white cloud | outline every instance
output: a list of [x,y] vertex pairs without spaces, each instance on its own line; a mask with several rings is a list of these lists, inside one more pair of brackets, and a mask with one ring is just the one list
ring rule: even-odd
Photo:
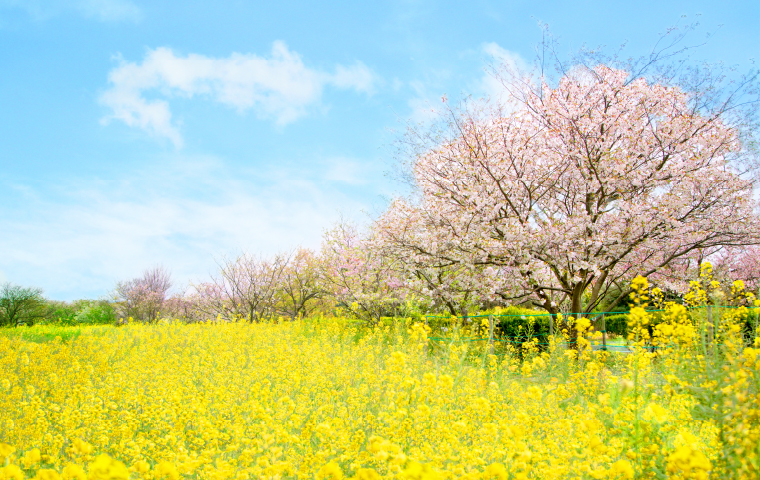
[[482,51],[500,64],[516,71],[524,71],[528,69],[528,64],[518,53],[510,51],[493,42],[487,42],[482,45]]
[[440,113],[440,109],[433,105],[432,100],[425,98],[416,97],[409,100],[407,103],[411,111],[409,116],[411,121],[416,124],[425,124],[439,117]]
[[369,182],[371,177],[375,178],[382,173],[377,169],[378,165],[370,165],[353,159],[342,157],[336,157],[328,159],[324,162],[323,177],[326,181],[341,183],[356,186],[365,185]]
[[482,52],[486,54],[489,59],[489,68],[480,80],[479,85],[479,89],[483,92],[484,96],[495,100],[503,105],[513,103],[508,91],[505,89],[504,82],[509,82],[514,80],[527,78],[529,75],[530,66],[518,53],[512,52],[503,48],[494,42],[482,44]]
[[126,20],[137,21],[141,19],[142,14],[140,9],[133,3],[127,0],[80,0],[77,4],[77,9],[86,16],[103,21],[119,21]]
[[409,83],[416,96],[407,101],[407,104],[410,109],[409,120],[416,124],[426,124],[439,117],[444,106],[443,104],[444,94],[436,95],[430,92],[426,85],[418,81],[414,81]]
[[[234,53],[226,58],[214,58],[196,54],[178,56],[171,49],[163,47],[148,51],[142,63],[121,61],[109,74],[110,88],[100,96],[100,102],[113,111],[104,120],[118,119],[129,126],[143,129],[156,136],[167,138],[179,147],[183,144],[180,132],[173,120],[167,99],[177,96],[189,98],[202,96],[240,111],[253,110],[260,118],[273,119],[278,125],[285,125],[305,115],[312,106],[319,103],[325,85],[371,94],[377,82],[377,76],[360,61],[350,66],[337,65],[333,74],[308,68],[297,53],[289,50],[283,42],[278,41],[273,44],[271,55],[267,58],[255,55]],[[147,92],[158,94],[160,99],[149,100],[143,95]]]
[[68,11],[75,11],[87,17],[106,22],[131,21],[139,21],[142,16],[141,8],[129,0],[0,0],[0,8],[12,8],[25,10],[34,20],[46,20]]
[[491,100],[504,108],[517,108],[514,99],[510,97],[502,81],[531,81],[531,66],[518,53],[510,51],[493,42],[482,43],[477,49],[464,51],[461,56],[470,59],[474,59],[485,68],[481,76],[466,76],[464,93],[451,87],[462,77],[448,69],[441,69],[427,76],[424,81],[416,80],[404,84],[396,79],[390,84],[395,90],[407,85],[415,94],[406,102],[409,109],[408,120],[414,124],[429,124],[440,118],[442,113],[450,106],[456,110],[465,98],[479,102],[483,100]]
[[[242,251],[267,254],[301,245],[318,249],[323,231],[343,215],[360,221],[363,217],[362,210],[369,211],[383,181],[360,175],[358,160],[342,158],[317,162],[309,168],[240,171],[214,158],[177,156],[172,160],[159,160],[144,171],[120,176],[112,180],[80,179],[75,183],[61,185],[60,190],[17,188],[10,204],[24,207],[0,208],[0,221],[6,233],[0,237],[0,267],[11,282],[41,287],[54,298],[67,299],[106,294],[116,281],[134,277],[153,265],[162,264],[172,271],[177,284],[203,280],[216,270],[214,259],[226,254],[233,255]],[[364,192],[358,199],[352,187],[360,183]],[[324,164],[335,166],[332,171],[324,172]]]

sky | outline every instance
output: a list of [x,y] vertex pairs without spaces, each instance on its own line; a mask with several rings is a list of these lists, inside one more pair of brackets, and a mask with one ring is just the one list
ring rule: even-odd
[[323,232],[342,219],[362,223],[381,212],[392,198],[408,192],[393,176],[397,144],[408,125],[424,124],[434,118],[444,95],[452,102],[498,94],[489,66],[505,62],[528,66],[534,61],[545,23],[559,43],[561,54],[570,56],[584,45],[612,52],[625,43],[625,55],[646,55],[669,27],[700,22],[687,41],[701,45],[695,56],[748,71],[760,50],[760,2],[648,1],[635,2],[474,0],[469,2],[413,0],[368,2],[294,1],[0,0],[0,281],[42,288],[46,297],[58,300],[107,297],[117,282],[140,276],[145,269],[160,265],[171,271],[177,291],[214,273],[220,260],[245,252],[268,255],[302,246],[319,249]]

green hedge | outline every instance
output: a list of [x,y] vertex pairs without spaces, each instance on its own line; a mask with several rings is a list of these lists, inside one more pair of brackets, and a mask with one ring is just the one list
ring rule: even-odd
[[[621,314],[605,315],[605,327],[606,332],[624,337],[627,337],[627,326],[628,314]],[[599,330],[601,330],[601,325],[599,325]]]
[[550,323],[552,316],[545,312],[514,306],[510,306],[494,314],[495,328],[494,327],[495,336],[501,341],[518,345],[524,342],[537,338],[540,346],[548,346],[548,338],[550,330]]

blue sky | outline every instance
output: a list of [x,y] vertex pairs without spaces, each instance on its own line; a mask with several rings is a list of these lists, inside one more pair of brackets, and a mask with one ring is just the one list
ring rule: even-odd
[[145,269],[160,264],[172,271],[178,289],[215,271],[215,260],[244,251],[267,254],[301,245],[318,248],[323,230],[341,218],[362,221],[383,209],[389,199],[405,189],[386,175],[394,162],[394,144],[407,122],[426,122],[444,94],[451,100],[494,94],[494,83],[484,70],[496,60],[531,63],[542,34],[537,22],[546,22],[568,56],[584,44],[613,50],[626,41],[629,55],[646,54],[667,27],[699,20],[701,27],[689,40],[699,44],[707,32],[715,32],[696,55],[707,62],[721,61],[747,71],[760,50],[760,6],[757,2],[671,1],[616,2],[602,1],[476,1],[304,2],[92,0],[0,0],[0,280],[42,288],[49,299],[101,298],[119,281],[137,276]]

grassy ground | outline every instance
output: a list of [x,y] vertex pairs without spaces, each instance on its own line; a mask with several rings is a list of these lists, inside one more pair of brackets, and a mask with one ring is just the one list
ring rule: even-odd
[[0,336],[7,338],[16,338],[31,342],[40,343],[54,341],[57,337],[62,341],[66,342],[78,337],[81,334],[84,327],[59,326],[53,325],[43,325],[41,326],[23,326],[0,329]]
[[32,326],[23,326],[7,328],[0,328],[0,338],[17,339],[35,343],[43,343],[59,341],[65,343],[69,342],[84,334],[92,336],[100,336],[107,335],[118,327],[111,325],[90,325],[76,326],[54,325],[36,325]]

